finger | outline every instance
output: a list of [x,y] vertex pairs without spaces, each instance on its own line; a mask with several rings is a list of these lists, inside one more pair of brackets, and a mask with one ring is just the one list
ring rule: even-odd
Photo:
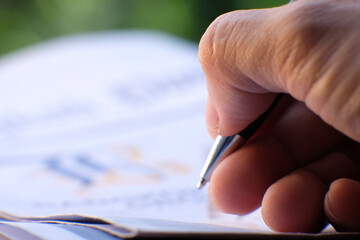
[[350,144],[352,141],[336,130],[322,121],[323,120],[310,111],[303,103],[295,101],[286,95],[283,100],[271,115],[269,119],[270,120],[269,133],[276,137],[293,158],[297,162],[298,166],[302,166],[318,159],[325,154],[332,151],[342,145]]
[[340,179],[334,182],[333,182],[328,193],[327,194],[325,200],[325,212],[330,221],[338,231],[360,231],[360,182],[348,179]]
[[[359,155],[359,149],[360,145],[356,144],[350,144],[344,148],[335,149],[330,153],[324,156],[320,159],[304,167],[307,170],[311,172],[320,178],[325,184],[329,186],[334,181],[341,178],[350,178],[356,180],[360,180],[360,168],[356,161]],[[357,155],[353,155],[354,152]]]
[[263,196],[267,188],[278,179],[286,174],[293,169],[291,158],[277,141],[269,136],[261,136],[251,141],[241,149],[231,155],[219,164],[213,173],[210,182],[209,195],[214,205],[219,209],[225,212],[238,214],[241,215],[246,214],[256,209],[260,206]]
[[327,189],[327,187],[319,178],[308,171],[304,170],[298,170],[277,181],[267,190],[262,203],[262,215],[265,222],[272,230],[283,232],[319,232],[324,226],[323,199]]
[[[360,168],[357,162],[360,151],[360,144],[354,143],[337,149],[315,162],[305,167],[305,169],[313,174],[319,178],[326,186],[330,186],[333,181],[337,182],[342,178],[349,178],[355,180],[360,180]],[[339,231],[354,231],[356,228],[354,224],[360,219],[356,220],[344,220],[345,226],[343,223],[339,223],[339,218],[337,218],[332,212],[333,207],[332,206],[334,201],[327,200],[331,197],[333,190],[331,186],[330,189],[325,198],[324,210],[328,218],[335,228]],[[338,204],[344,204],[335,199],[335,208],[342,214],[348,214],[341,209],[344,205],[339,208]],[[351,205],[345,205],[350,208],[353,206]],[[334,194],[342,194],[340,191]],[[306,212],[306,209],[301,210]],[[336,184],[333,182],[332,186]],[[349,211],[355,210],[354,208]],[[359,201],[359,199],[354,201]],[[359,231],[359,228],[356,229]]]
[[[360,167],[353,161],[359,155],[353,155],[358,149],[358,145],[353,145],[346,149],[340,148],[331,153],[308,165],[303,168],[291,173],[273,184],[266,193],[263,200],[262,207],[263,218],[269,227],[277,231],[315,232],[321,230],[326,222],[323,210],[323,202],[325,193],[330,183],[341,177],[359,179]],[[348,149],[351,154],[345,154],[341,152]]]
[[360,26],[357,16],[360,6],[356,1],[307,1],[303,0],[279,8],[264,10],[238,11],[221,16],[211,24],[200,42],[199,56],[208,82],[209,95],[219,116],[219,130],[221,134],[226,135],[235,134],[246,126],[268,107],[274,96],[269,96],[268,92],[287,92],[297,99],[306,102],[307,106],[329,124],[356,140],[360,142],[360,123],[358,119],[360,108],[360,85],[358,80],[360,76],[360,69],[357,64],[360,60],[360,34],[357,30]]
[[[331,176],[338,177],[350,177],[344,168],[344,175],[336,175],[336,170],[341,171],[340,166],[332,165],[327,161],[319,163],[314,161],[325,154],[341,147],[345,144],[349,144],[349,141],[342,135],[322,122],[317,116],[312,113],[301,103],[292,101],[291,98],[285,97],[259,132],[266,132],[263,134],[258,135],[244,147],[221,162],[212,175],[210,185],[210,196],[215,206],[223,211],[241,214],[245,214],[250,212],[260,206],[261,200],[267,188],[281,177],[287,174],[293,169],[314,162],[312,166],[313,172],[318,171],[320,176],[321,169],[331,169],[326,167],[331,165],[333,171],[329,171],[327,181],[331,181],[336,178],[329,179]],[[272,124],[273,128],[266,133],[267,124]],[[352,165],[346,169],[355,169]],[[353,155],[356,156],[359,154],[355,151]],[[325,177],[325,173],[321,175]]]

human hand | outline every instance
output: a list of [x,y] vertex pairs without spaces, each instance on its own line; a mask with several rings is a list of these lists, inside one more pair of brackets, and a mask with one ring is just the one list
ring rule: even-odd
[[308,232],[321,231],[327,218],[339,231],[360,231],[360,136],[360,1],[346,0],[300,0],[291,4],[272,9],[237,11],[220,16],[208,28],[200,42],[199,57],[207,79],[209,96],[207,105],[206,116],[209,133],[214,137],[218,134],[227,136],[235,134],[244,128],[270,106],[276,94],[280,92],[287,93],[258,134],[239,150],[223,160],[212,174],[209,191],[210,198],[216,207],[223,211],[242,215],[250,212],[261,206],[264,220],[275,231]]

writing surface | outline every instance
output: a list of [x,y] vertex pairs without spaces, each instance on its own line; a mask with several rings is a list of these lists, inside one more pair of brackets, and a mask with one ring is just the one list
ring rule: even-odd
[[[116,222],[119,217],[148,218],[229,225],[249,226],[246,218],[220,213],[210,204],[206,189],[198,192],[196,185],[203,162],[212,143],[205,128],[204,113],[206,98],[206,83],[198,60],[196,44],[161,34],[130,31],[86,34],[63,38],[38,45],[6,57],[0,61],[0,141],[0,186],[3,196],[0,200],[0,209],[20,215],[32,216],[71,213],[83,214],[100,217]],[[267,229],[256,212],[256,218],[249,227]]]

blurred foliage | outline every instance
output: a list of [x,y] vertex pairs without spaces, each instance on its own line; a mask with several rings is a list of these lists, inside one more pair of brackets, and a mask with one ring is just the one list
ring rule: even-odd
[[67,34],[90,31],[130,28],[153,29],[168,32],[197,42],[210,23],[219,15],[226,12],[238,9],[263,8],[278,6],[289,2],[285,0],[162,0],[0,0],[0,54],[2,54],[37,42],[43,40]]

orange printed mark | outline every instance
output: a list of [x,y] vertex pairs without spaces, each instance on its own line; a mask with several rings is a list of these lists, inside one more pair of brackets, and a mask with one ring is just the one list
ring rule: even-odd
[[162,170],[169,171],[173,173],[182,174],[188,174],[191,172],[191,168],[188,166],[184,164],[179,163],[169,160],[163,160],[159,162],[157,164]]
[[138,164],[142,162],[144,158],[144,156],[142,150],[138,147],[132,146],[116,145],[111,145],[109,151],[115,155],[118,155],[126,157],[129,161],[135,164]]

